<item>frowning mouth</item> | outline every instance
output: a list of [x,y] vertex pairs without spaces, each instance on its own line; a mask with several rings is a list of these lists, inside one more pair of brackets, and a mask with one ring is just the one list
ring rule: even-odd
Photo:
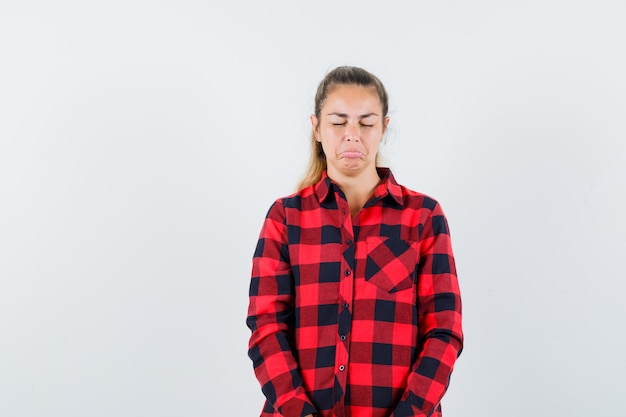
[[352,159],[359,158],[363,156],[363,154],[362,152],[354,151],[344,151],[346,152],[341,152],[339,155],[344,158]]

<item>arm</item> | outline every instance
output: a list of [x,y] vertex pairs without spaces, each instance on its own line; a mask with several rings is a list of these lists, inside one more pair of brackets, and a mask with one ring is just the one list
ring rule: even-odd
[[280,201],[272,206],[265,220],[254,255],[250,291],[250,301],[246,323],[252,332],[249,344],[249,355],[253,362],[256,376],[267,399],[280,414],[286,417],[303,417],[316,412],[303,387],[297,364],[293,354],[290,335],[292,330],[294,311],[294,284],[289,263],[287,247],[287,232],[285,222],[285,210]]
[[438,203],[424,223],[420,237],[420,259],[418,267],[418,285],[417,289],[418,323],[422,347],[407,382],[407,388],[392,415],[393,417],[428,416],[439,403],[447,389],[454,364],[462,349],[463,341],[461,322],[461,300],[447,222]]

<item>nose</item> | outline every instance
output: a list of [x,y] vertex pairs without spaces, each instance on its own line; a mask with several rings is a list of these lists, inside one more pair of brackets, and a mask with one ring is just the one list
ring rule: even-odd
[[360,130],[358,126],[353,124],[348,124],[345,131],[345,139],[349,141],[357,141],[357,143],[360,139]]

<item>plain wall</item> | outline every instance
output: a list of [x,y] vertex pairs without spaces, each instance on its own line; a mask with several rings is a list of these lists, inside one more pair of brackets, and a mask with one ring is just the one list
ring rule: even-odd
[[626,4],[619,1],[347,1],[106,1],[0,1],[0,416],[256,416],[264,401],[247,355],[248,330],[245,325],[251,259],[263,218],[273,200],[292,192],[307,161],[309,122],[315,88],[328,70],[344,64],[362,66],[382,78],[391,96],[391,132],[382,150],[397,179],[408,187],[434,196],[442,204],[450,223],[464,303],[466,345],[443,403],[446,417],[480,416],[487,417],[626,415],[625,307],[626,199]]

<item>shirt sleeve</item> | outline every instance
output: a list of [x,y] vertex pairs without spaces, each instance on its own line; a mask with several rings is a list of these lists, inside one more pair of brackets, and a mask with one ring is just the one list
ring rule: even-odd
[[253,362],[256,376],[268,401],[278,413],[286,417],[301,417],[317,412],[304,389],[301,376],[292,349],[291,339],[294,323],[294,283],[289,262],[287,232],[284,205],[278,200],[270,209],[265,219],[254,255],[249,295],[249,309],[246,323],[252,332],[249,342],[249,356]]
[[417,286],[418,323],[421,348],[407,381],[407,387],[391,417],[429,416],[438,405],[447,389],[455,361],[460,354],[463,346],[461,299],[447,221],[440,207],[437,203],[423,225],[420,235],[420,259],[418,267]]

